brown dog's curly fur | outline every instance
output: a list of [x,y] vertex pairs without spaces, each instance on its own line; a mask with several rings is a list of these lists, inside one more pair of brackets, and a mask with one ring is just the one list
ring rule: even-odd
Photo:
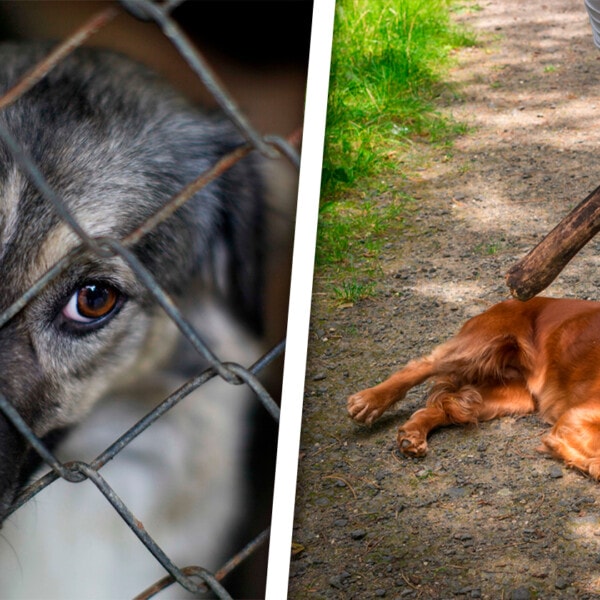
[[427,435],[434,429],[445,425],[474,423],[500,416],[539,412],[542,418],[554,426],[543,438],[541,448],[596,479],[600,479],[600,302],[538,297],[526,302],[508,300],[467,321],[456,337],[438,347],[428,356],[411,362],[384,382],[348,397],[348,412],[354,420],[370,424],[415,386],[432,378],[433,385],[424,408],[416,411],[398,431],[398,446],[408,456],[425,456],[427,449]]

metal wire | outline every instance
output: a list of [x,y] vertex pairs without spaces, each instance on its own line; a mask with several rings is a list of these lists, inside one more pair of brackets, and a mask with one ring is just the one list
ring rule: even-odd
[[[0,138],[12,154],[21,170],[81,240],[81,245],[62,258],[19,298],[0,315],[0,328],[21,311],[41,290],[75,263],[93,254],[104,257],[117,255],[124,261],[192,345],[195,351],[208,361],[209,367],[202,373],[188,381],[147,414],[89,463],[79,461],[61,462],[33,432],[9,400],[0,394],[0,409],[48,466],[50,471],[26,487],[3,518],[9,515],[59,478],[74,483],[90,480],[147,549],[166,570],[169,575],[149,587],[136,598],[140,600],[149,598],[167,587],[176,583],[188,591],[200,594],[209,590],[220,599],[231,597],[220,581],[268,539],[268,529],[251,541],[216,573],[211,573],[200,566],[177,567],[101,475],[99,471],[142,433],[196,389],[217,376],[230,384],[247,386],[261,403],[277,425],[279,418],[279,407],[256,376],[285,351],[285,341],[280,342],[250,367],[221,361],[191,325],[131,249],[140,239],[194,196],[200,189],[219,176],[250,152],[257,150],[269,156],[283,156],[295,166],[299,166],[299,155],[294,146],[299,144],[301,132],[295,132],[286,140],[276,136],[261,136],[251,126],[204,59],[169,15],[182,0],[166,0],[161,3],[148,0],[121,0],[121,6],[137,18],[156,22],[208,89],[248,142],[223,158],[183,189],[143,224],[120,240],[109,238],[95,238],[88,235],[44,178],[36,164],[16,142],[10,131],[0,125]],[[0,98],[0,110],[15,101],[42,78],[71,51],[113,19],[120,10],[115,6],[96,14],[71,36],[65,40]]]
[[200,52],[193,45],[174,20],[170,18],[171,3],[161,4],[148,0],[121,0],[121,4],[134,15],[145,20],[154,20],[200,79],[224,112],[232,121],[247,140],[256,148],[273,159],[276,155],[260,134],[254,129],[228,93]]

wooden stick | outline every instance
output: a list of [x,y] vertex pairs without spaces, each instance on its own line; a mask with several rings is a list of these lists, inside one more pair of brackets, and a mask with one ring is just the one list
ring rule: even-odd
[[508,286],[512,295],[516,298],[524,301],[529,299],[548,287],[574,256],[594,235],[600,231],[600,187],[598,187],[564,218],[560,222],[541,242],[522,259],[510,268],[505,277]]

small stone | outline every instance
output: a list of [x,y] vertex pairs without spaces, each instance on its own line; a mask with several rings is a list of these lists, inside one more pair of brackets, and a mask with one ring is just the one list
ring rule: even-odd
[[472,588],[469,586],[467,587],[462,587],[458,589],[453,593],[456,595],[461,595],[461,596],[469,594],[472,592]]
[[511,591],[509,597],[510,600],[530,600],[531,595],[528,589],[524,587],[520,587]]
[[569,584],[568,583],[564,578],[560,577],[558,577],[555,583],[555,588],[559,590],[563,590],[567,588]]
[[555,479],[562,478],[563,476],[563,472],[562,468],[558,465],[554,465],[549,469],[548,473],[551,478]]
[[356,530],[352,532],[351,531],[351,535],[352,539],[356,540],[360,540],[366,537],[367,533],[365,530],[359,529],[361,530]]
[[341,589],[342,586],[339,577],[336,576],[329,579],[329,585],[337,589]]
[[468,494],[468,489],[465,487],[452,487],[447,490],[447,495],[451,498],[459,498],[463,497]]
[[375,473],[375,479],[379,482],[383,481],[389,474],[389,472],[387,471],[377,471],[379,472]]

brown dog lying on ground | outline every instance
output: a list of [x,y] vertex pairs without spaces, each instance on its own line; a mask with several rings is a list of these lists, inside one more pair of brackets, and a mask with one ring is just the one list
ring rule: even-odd
[[409,389],[431,378],[433,385],[424,408],[417,410],[399,430],[397,439],[400,450],[407,456],[425,456],[427,449],[427,436],[434,428],[454,424],[468,424],[501,416],[537,412],[554,427],[544,436],[542,450],[549,452],[596,479],[600,479],[600,302],[537,297],[525,302],[507,299],[468,321],[454,338],[436,348],[429,356],[410,362],[383,383],[350,396],[348,406],[349,415],[357,421],[371,424],[396,402],[404,398]]

